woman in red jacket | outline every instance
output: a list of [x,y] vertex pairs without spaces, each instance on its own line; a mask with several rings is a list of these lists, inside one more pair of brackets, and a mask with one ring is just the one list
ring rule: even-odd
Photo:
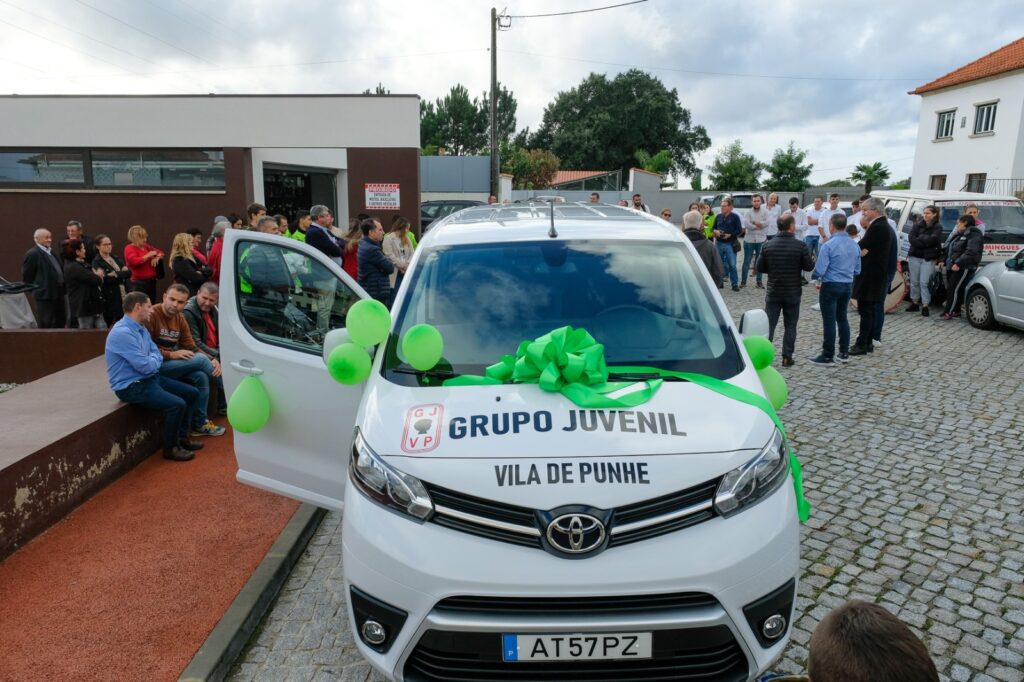
[[140,225],[134,225],[129,230],[127,236],[129,243],[124,250],[124,256],[125,262],[131,273],[131,278],[129,283],[131,291],[140,291],[147,294],[152,302],[156,302],[156,283],[158,276],[158,267],[162,266],[161,262],[164,256],[162,251],[145,243],[149,233]]

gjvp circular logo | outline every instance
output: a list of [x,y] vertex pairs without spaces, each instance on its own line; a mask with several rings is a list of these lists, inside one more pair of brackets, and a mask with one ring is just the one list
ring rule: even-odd
[[605,538],[605,528],[603,523],[598,519],[587,514],[577,513],[572,513],[559,516],[552,520],[547,527],[546,536],[551,546],[560,551],[571,554],[581,554],[589,552],[601,546]]

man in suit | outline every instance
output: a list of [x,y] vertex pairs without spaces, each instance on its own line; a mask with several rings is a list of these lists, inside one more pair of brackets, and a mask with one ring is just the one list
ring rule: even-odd
[[97,254],[97,249],[93,239],[85,234],[81,222],[76,220],[70,220],[67,224],[66,229],[67,239],[78,239],[83,242],[86,249],[85,263],[91,264]]
[[66,322],[64,277],[61,262],[51,251],[52,237],[50,231],[42,228],[36,230],[34,234],[35,245],[25,253],[22,264],[22,278],[24,282],[34,284],[38,287],[32,292],[35,300],[39,324],[39,328],[63,328]]
[[306,237],[306,243],[319,250],[341,267],[343,252],[330,230],[333,218],[329,208],[323,205],[315,205],[310,210],[310,216],[314,222],[307,228]]
[[853,356],[862,355],[873,352],[873,336],[876,325],[875,319],[877,303],[885,300],[891,250],[895,248],[895,238],[884,211],[884,201],[875,197],[871,197],[861,203],[861,210],[869,226],[859,244],[861,248],[861,272],[854,278],[853,296],[856,300],[860,319],[859,333],[855,345],[850,348],[849,355]]

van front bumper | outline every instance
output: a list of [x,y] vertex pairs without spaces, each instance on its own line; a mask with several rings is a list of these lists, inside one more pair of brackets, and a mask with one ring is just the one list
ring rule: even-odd
[[[521,679],[527,668],[539,679],[573,679],[588,670],[607,679],[651,679],[651,675],[666,673],[685,680],[685,671],[719,671],[717,679],[752,680],[780,656],[788,640],[799,567],[799,534],[792,483],[788,482],[766,500],[730,518],[716,518],[663,536],[609,549],[588,559],[567,560],[538,549],[499,542],[429,523],[420,523],[382,508],[349,486],[343,522],[343,556],[350,625],[360,653],[388,679],[421,682],[444,679]],[[602,633],[652,632],[652,658],[645,661],[506,663],[502,661],[502,634]],[[367,619],[385,618],[386,642],[373,647],[360,634]],[[784,634],[767,640],[760,630],[766,616],[780,611],[785,620]]]

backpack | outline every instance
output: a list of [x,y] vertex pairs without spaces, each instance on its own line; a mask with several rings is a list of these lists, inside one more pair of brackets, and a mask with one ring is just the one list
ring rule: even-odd
[[928,284],[928,288],[931,295],[931,301],[932,305],[941,305],[946,301],[947,295],[947,291],[945,281],[945,273],[941,270],[936,270],[929,279]]

